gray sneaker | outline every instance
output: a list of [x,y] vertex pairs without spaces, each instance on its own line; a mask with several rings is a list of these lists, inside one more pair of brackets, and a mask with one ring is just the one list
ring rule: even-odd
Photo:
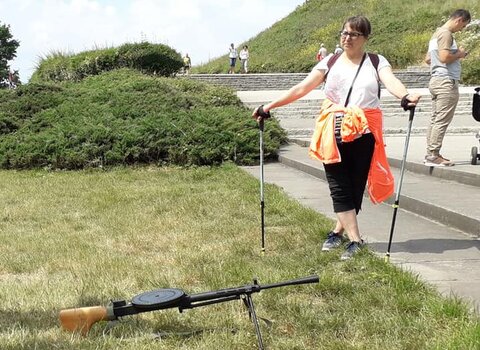
[[348,244],[345,251],[341,256],[341,260],[347,260],[351,258],[362,249],[365,245],[364,241],[362,240],[359,242],[357,242],[353,241]]
[[339,247],[342,243],[346,241],[345,236],[344,238],[343,234],[338,234],[332,231],[328,234],[327,238],[323,244],[322,249],[322,251],[328,251],[335,248]]

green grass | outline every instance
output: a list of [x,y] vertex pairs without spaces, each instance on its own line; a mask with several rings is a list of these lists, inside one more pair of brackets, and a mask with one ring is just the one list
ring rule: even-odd
[[[458,8],[464,8],[470,11],[474,20],[480,17],[480,2],[476,0],[425,0],[420,2],[415,0],[310,0],[299,6],[289,15],[255,36],[242,43],[235,43],[239,47],[248,44],[250,53],[249,68],[250,73],[297,72],[309,72],[315,63],[315,55],[323,42],[331,53],[339,41],[338,34],[344,22],[349,16],[366,15],[372,23],[372,34],[367,45],[367,50],[384,55],[395,68],[401,68],[423,62],[428,46],[428,42],[435,29],[443,24],[451,13]],[[480,27],[476,29],[455,34],[458,44],[469,49],[471,55],[463,62],[464,69],[463,78],[465,83],[479,83],[480,57]],[[226,73],[228,69],[227,53],[201,66],[193,67],[192,73]]]
[[[105,323],[96,324],[86,338],[68,333],[59,328],[58,313],[61,309],[82,306],[105,305],[112,299],[129,299],[141,292],[164,287],[178,287],[190,294],[251,283],[254,276],[265,284],[318,273],[321,279],[319,284],[272,289],[253,296],[258,315],[274,321],[270,329],[261,324],[266,345],[270,349],[476,349],[480,347],[480,327],[478,318],[459,300],[442,298],[435,290],[412,275],[385,263],[367,251],[351,262],[339,262],[339,252],[321,253],[319,247],[332,223],[324,217],[288,198],[278,187],[266,185],[267,253],[260,255],[259,185],[257,181],[233,165],[228,164],[218,168],[119,168],[108,171],[55,172],[43,171],[1,171],[0,176],[0,202],[2,206],[0,225],[0,349],[250,349],[256,346],[255,335],[242,302],[236,301],[189,310],[181,314],[175,309],[165,310],[127,317],[104,336]],[[194,332],[190,334],[153,339],[157,332]]]

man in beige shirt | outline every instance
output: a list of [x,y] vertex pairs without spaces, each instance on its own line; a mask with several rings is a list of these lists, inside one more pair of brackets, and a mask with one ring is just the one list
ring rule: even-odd
[[453,35],[453,33],[463,30],[471,20],[471,15],[467,10],[457,9],[450,17],[444,25],[436,30],[429,43],[428,52],[426,58],[426,62],[430,64],[431,78],[429,84],[429,89],[432,96],[432,113],[427,132],[427,154],[424,161],[425,166],[450,166],[455,164],[440,155],[440,151],[447,128],[453,118],[459,97],[458,85],[461,73],[461,65],[460,60],[466,57],[468,53],[464,48],[458,47]]

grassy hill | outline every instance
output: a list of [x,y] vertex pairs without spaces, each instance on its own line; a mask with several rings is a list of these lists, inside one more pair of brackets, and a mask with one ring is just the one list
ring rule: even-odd
[[[244,106],[232,90],[213,86],[191,80],[149,76],[138,71],[123,68],[88,77],[79,82],[71,81],[56,83],[30,83],[13,90],[0,90],[0,168],[12,169],[41,168],[66,169],[146,163],[185,165],[210,165],[230,161],[240,164],[250,164],[258,160],[258,127],[251,117],[251,111]],[[267,157],[273,157],[286,135],[274,119],[265,134],[265,151]]]
[[[369,51],[380,53],[386,57],[396,69],[420,63],[425,55],[428,41],[435,28],[441,25],[456,8],[464,8],[470,11],[474,19],[480,15],[480,2],[476,0],[425,0],[421,2],[413,0],[308,0],[288,16],[244,43],[238,43],[239,48],[244,44],[249,45],[250,55],[249,65],[251,73],[280,72],[308,72],[315,62],[315,56],[321,42],[331,51],[339,41],[338,33],[345,19],[353,15],[361,14],[367,16],[372,24],[372,33],[367,47]],[[464,63],[464,80],[471,82],[480,80],[480,30],[478,26],[472,30],[456,34],[457,41],[470,50],[470,56]],[[228,68],[227,54],[201,66],[194,67],[193,73],[226,73]]]

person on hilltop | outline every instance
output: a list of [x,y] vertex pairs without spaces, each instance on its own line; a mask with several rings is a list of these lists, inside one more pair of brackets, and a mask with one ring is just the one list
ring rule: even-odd
[[[322,247],[323,252],[340,246],[347,240],[343,233],[347,233],[349,242],[340,258],[345,261],[355,255],[364,245],[358,225],[357,216],[360,211],[365,187],[368,180],[368,192],[373,203],[382,202],[392,195],[394,190],[394,180],[387,161],[382,133],[383,119],[380,103],[379,88],[380,81],[391,94],[401,100],[401,106],[405,109],[412,108],[418,103],[420,96],[416,94],[409,94],[402,82],[394,76],[391,66],[384,56],[365,53],[365,46],[371,34],[370,21],[364,16],[349,17],[344,23],[340,35],[340,43],[345,50],[339,57],[331,54],[317,64],[303,81],[294,86],[276,100],[256,108],[251,116],[258,121],[268,118],[272,109],[294,102],[307,94],[325,81],[325,95],[309,149],[310,156],[323,162],[334,210],[337,217],[336,226],[328,235]],[[331,61],[335,56],[337,61]]]
[[317,61],[320,61],[328,55],[328,52],[323,43],[322,43],[319,50],[317,54]]
[[188,53],[186,53],[183,59],[184,67],[184,74],[188,76],[191,68],[191,58],[190,58]]
[[343,49],[341,48],[339,44],[337,44],[335,50],[334,49],[334,54],[339,54],[343,53]]
[[463,47],[458,47],[456,42],[453,37],[453,33],[463,30],[471,21],[471,15],[467,10],[461,9],[454,11],[444,25],[436,30],[429,43],[428,50],[425,60],[430,66],[431,76],[429,83],[429,88],[432,98],[432,113],[428,127],[426,139],[427,144],[426,155],[424,161],[425,166],[452,166],[454,163],[440,154],[440,152],[446,131],[453,118],[459,98],[459,81],[461,74],[461,60],[467,56],[468,52]]
[[249,52],[247,44],[246,46],[245,44],[240,52],[239,57],[241,61],[242,70],[244,73],[248,73],[248,68]]
[[232,42],[229,48],[229,74],[233,74],[235,73],[235,69],[236,61],[238,56],[237,49],[235,48],[233,43]]

